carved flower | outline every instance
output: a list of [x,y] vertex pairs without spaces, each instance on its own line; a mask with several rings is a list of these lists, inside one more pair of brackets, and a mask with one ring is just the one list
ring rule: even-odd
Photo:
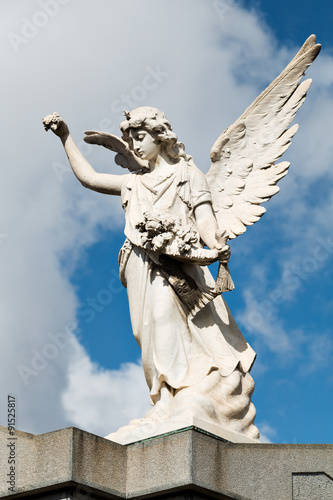
[[182,254],[190,251],[194,244],[198,242],[198,233],[190,226],[184,227],[181,220],[175,220],[170,214],[164,214],[164,216],[159,216],[154,213],[145,212],[144,217],[146,218],[135,226],[142,233],[141,242],[142,246],[147,249],[151,249],[155,251],[161,251],[170,241],[174,239],[178,252]]
[[152,246],[153,250],[159,250],[163,248],[164,245],[165,247],[165,241],[162,235],[157,235],[159,236],[155,236],[152,240]]
[[168,241],[174,236],[172,232],[165,232],[167,233],[163,233],[163,237],[165,241]]
[[179,241],[178,244],[178,249],[181,254],[187,252],[190,248],[190,246],[185,244],[183,241]]
[[177,237],[177,241],[178,251],[181,253],[185,253],[191,250],[192,246],[198,242],[198,236],[197,232],[190,228],[186,228],[188,229],[178,230]]
[[161,226],[161,222],[154,218],[155,219],[151,219],[147,220],[146,225],[146,230],[149,232],[158,232],[162,229]]

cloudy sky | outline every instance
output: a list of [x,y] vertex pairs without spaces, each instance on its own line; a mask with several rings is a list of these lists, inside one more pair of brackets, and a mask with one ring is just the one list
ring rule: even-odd
[[140,365],[140,352],[131,332],[126,293],[118,278],[117,255],[123,241],[123,215],[119,199],[84,190],[71,173],[58,138],[43,129],[41,118],[54,110],[61,113],[85,156],[99,172],[119,173],[111,152],[82,143],[83,131],[93,129],[117,133],[123,110],[149,104],[164,110],[179,137],[202,171],[209,168],[209,150],[217,137],[283,69],[309,35],[314,32],[324,49],[307,74],[314,82],[296,121],[301,127],[284,159],[291,162],[290,174],[280,182],[281,192],[266,206],[268,212],[261,221],[232,243],[230,268],[237,289],[225,297],[241,329],[259,355],[252,373],[256,383],[253,400],[257,410],[257,424],[267,440],[283,443],[332,443],[333,381],[332,367],[333,277],[333,188],[332,184],[333,46],[331,5],[300,0],[275,2],[230,0],[60,0],[6,0],[0,3],[1,43],[1,156],[2,162],[0,244],[1,285],[0,290],[1,379],[0,420],[6,426],[7,394],[15,394],[18,406],[18,429],[38,434],[73,425],[104,436],[148,410],[148,393]]

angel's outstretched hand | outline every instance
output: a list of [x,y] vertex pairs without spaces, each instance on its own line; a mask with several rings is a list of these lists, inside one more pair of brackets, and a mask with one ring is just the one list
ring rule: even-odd
[[44,126],[44,127],[47,132],[50,128],[58,137],[62,138],[68,135],[69,134],[69,130],[67,125],[58,113],[53,113],[46,116],[46,117],[42,119]]

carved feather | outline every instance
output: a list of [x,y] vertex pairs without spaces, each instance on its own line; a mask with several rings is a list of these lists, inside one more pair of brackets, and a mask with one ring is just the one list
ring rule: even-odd
[[299,83],[305,71],[318,55],[321,47],[316,41],[315,35],[311,35],[294,58],[276,79],[265,89],[236,122],[224,131],[215,142],[210,153],[212,164],[206,176],[212,194],[213,206],[221,230],[226,230],[231,239],[245,232],[247,226],[254,224],[265,213],[265,209],[259,205],[267,201],[278,192],[277,182],[288,173],[289,162],[275,163],[289,147],[292,138],[298,129],[298,124],[288,128],[297,111],[303,103],[311,83],[310,79]]
[[148,170],[148,163],[135,155],[129,148],[127,143],[117,136],[109,133],[97,131],[86,131],[85,134],[84,141],[90,144],[95,144],[100,145],[117,153],[115,157],[115,162],[122,167],[127,169],[132,172],[137,171],[143,171]]

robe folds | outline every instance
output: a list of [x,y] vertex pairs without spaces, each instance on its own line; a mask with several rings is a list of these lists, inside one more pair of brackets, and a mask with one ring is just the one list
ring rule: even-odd
[[[245,373],[250,371],[256,355],[242,335],[221,295],[210,301],[194,316],[187,314],[180,299],[163,273],[163,263],[158,265],[159,254],[171,257],[186,256],[192,250],[199,252],[202,247],[195,219],[195,209],[200,203],[212,201],[204,174],[190,161],[183,160],[171,167],[167,176],[162,178],[152,172],[147,174],[131,174],[122,191],[122,203],[126,216],[125,234],[127,239],[120,253],[120,275],[127,289],[133,333],[142,351],[142,363],[152,402],[157,402],[163,382],[175,390],[194,385],[214,369],[218,369],[223,377],[230,375],[237,367]],[[181,264],[182,272],[200,286],[214,288],[215,282],[207,266],[201,266],[185,259]]]

